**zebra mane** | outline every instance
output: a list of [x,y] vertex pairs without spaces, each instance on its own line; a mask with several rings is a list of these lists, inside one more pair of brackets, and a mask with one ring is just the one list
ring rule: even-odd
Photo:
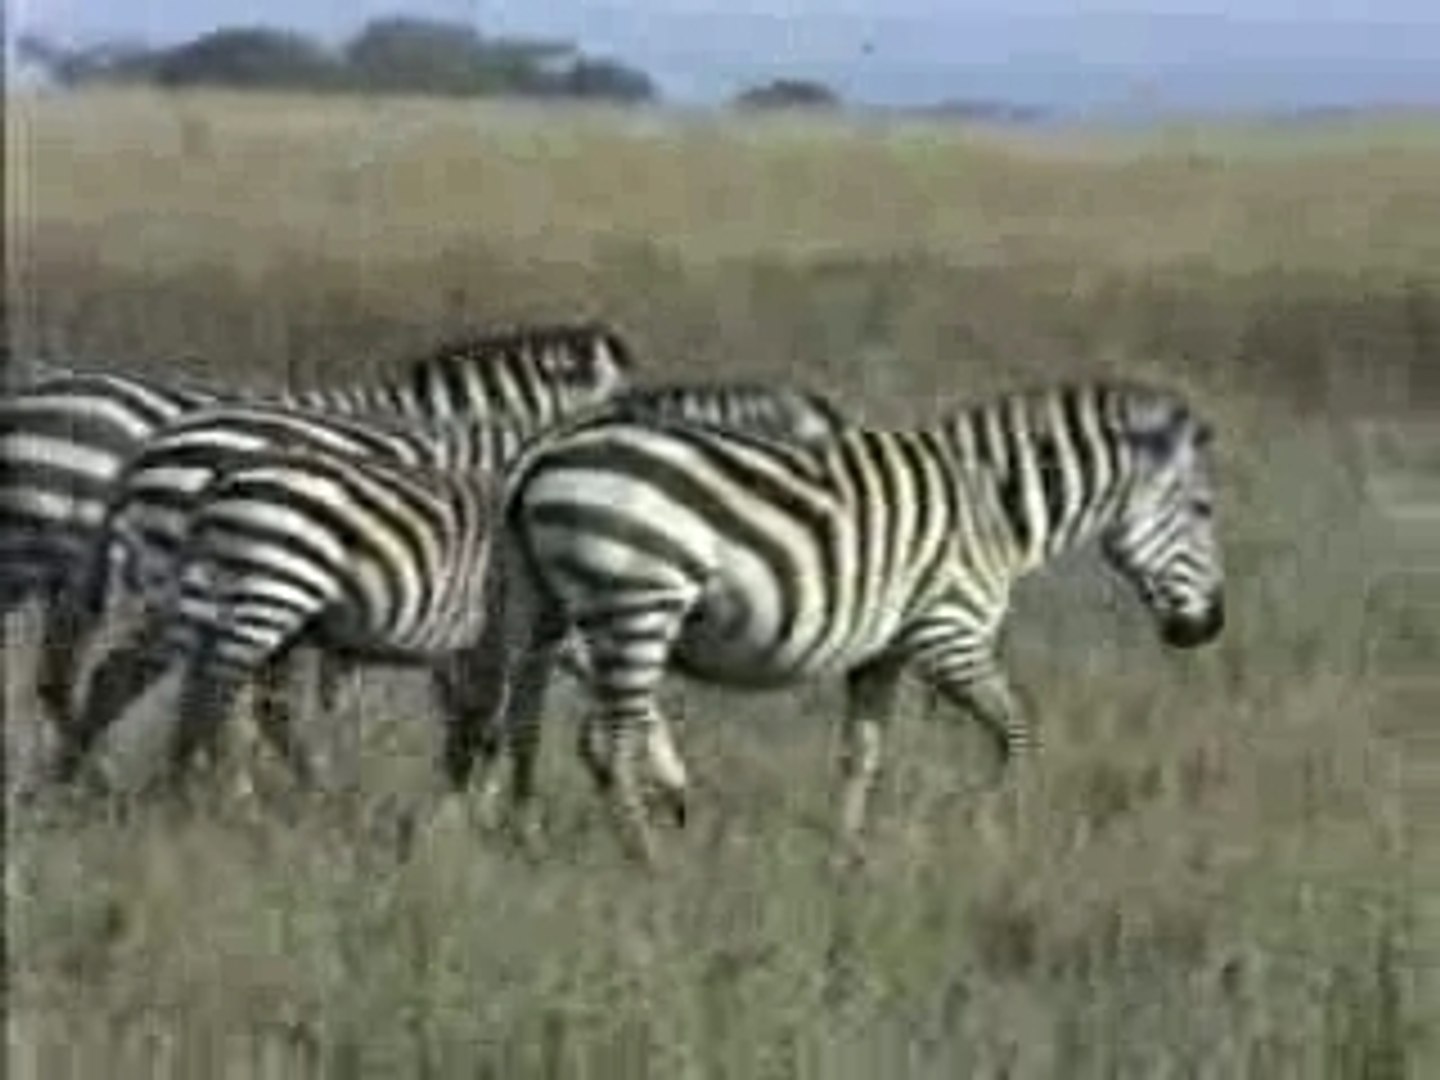
[[968,405],[952,414],[947,425],[952,431],[976,428],[995,421],[1014,429],[1021,426],[1034,435],[1056,434],[1057,424],[1070,423],[1077,409],[1088,410],[1104,433],[1137,447],[1151,447],[1161,443],[1173,443],[1175,436],[1193,426],[1197,433],[1208,434],[1208,427],[1197,417],[1187,401],[1177,391],[1134,380],[1103,380],[1090,382],[1068,381],[1025,388]]
[[617,329],[598,320],[508,326],[466,336],[447,339],[423,354],[411,356],[408,364],[413,367],[468,361],[541,348],[564,348],[578,352],[584,349],[603,350],[622,372],[633,372],[636,366],[634,349]]
[[662,381],[630,386],[618,392],[604,407],[618,413],[636,405],[644,407],[680,402],[692,394],[702,397],[717,392],[733,399],[764,406],[782,402],[804,406],[838,431],[850,424],[839,406],[822,394],[795,386],[780,386],[758,380],[726,380],[720,381]]

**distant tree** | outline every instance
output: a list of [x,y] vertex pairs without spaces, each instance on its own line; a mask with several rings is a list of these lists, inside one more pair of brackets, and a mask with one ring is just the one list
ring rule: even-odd
[[520,95],[552,98],[581,97],[634,103],[657,96],[649,75],[611,60],[584,56],[570,43],[521,39],[486,39],[468,24],[399,16],[372,20],[336,55],[299,34],[262,27],[220,29],[173,48],[156,50],[128,45],[108,45],[82,50],[66,50],[32,34],[17,41],[19,58],[42,69],[55,81],[66,87],[88,82],[140,81],[167,87],[213,85],[242,88],[336,90],[453,95]]
[[561,91],[564,73],[574,61],[577,49],[570,43],[517,39],[486,39],[484,51],[485,92],[529,96],[549,96]]
[[840,104],[839,94],[825,84],[809,80],[782,78],[744,90],[736,97],[734,103],[738,108],[747,109],[834,108]]
[[388,92],[401,91],[465,95],[484,90],[482,45],[478,34],[468,25],[405,17],[391,17],[372,21],[346,46],[344,53],[349,75],[354,85],[367,91]]
[[273,87],[279,89],[331,89],[341,84],[341,70],[332,57],[317,45],[297,34],[265,28],[228,28],[208,33],[186,44],[164,51],[155,66],[155,81],[163,86],[212,85],[250,88]]
[[636,103],[650,100],[656,97],[656,88],[650,77],[642,72],[611,60],[579,58],[562,78],[563,92],[576,97],[605,100],[623,103]]

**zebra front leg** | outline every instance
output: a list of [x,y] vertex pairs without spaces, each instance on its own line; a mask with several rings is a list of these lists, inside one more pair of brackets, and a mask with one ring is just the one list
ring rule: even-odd
[[910,644],[917,667],[935,693],[977,721],[991,737],[1002,769],[1013,759],[1026,754],[1032,747],[1031,729],[1002,669],[995,659],[993,634],[978,631],[961,623],[945,619],[932,621],[917,629]]
[[892,716],[904,660],[898,656],[885,656],[853,670],[847,677],[847,712],[842,731],[841,785],[839,819],[839,839],[843,850],[851,857],[858,855],[867,817],[868,804],[881,765],[883,732]]
[[979,723],[990,736],[995,747],[998,761],[1002,769],[1016,759],[1026,756],[1035,747],[1031,729],[1003,673],[992,668],[981,675],[968,675],[962,679],[933,678],[932,685],[947,702],[960,708]]
[[[1002,778],[1012,762],[1026,762],[1034,743],[1029,726],[1005,676],[993,663],[977,667],[972,662],[963,673],[932,675],[932,685],[949,702],[958,706],[981,723],[995,742]],[[1019,822],[1028,815],[1029,784],[1024,771],[1003,789],[982,794],[978,823],[982,839],[993,848],[999,848],[1018,832]]]

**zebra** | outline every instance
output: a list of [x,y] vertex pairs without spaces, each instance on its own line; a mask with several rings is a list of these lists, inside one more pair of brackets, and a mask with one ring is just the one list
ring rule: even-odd
[[655,702],[666,669],[720,685],[763,689],[827,674],[843,674],[848,688],[837,832],[847,848],[857,845],[880,762],[882,738],[902,671],[916,668],[943,698],[971,713],[991,735],[1003,762],[1027,750],[1032,738],[995,651],[1013,582],[1092,538],[1153,614],[1164,642],[1185,649],[1213,641],[1224,627],[1223,569],[1213,512],[1209,425],[1174,391],[1136,382],[1098,381],[1034,387],[964,408],[921,430],[883,431],[858,428],[812,445],[785,444],[736,432],[659,420],[582,420],[546,436],[511,469],[506,523],[527,573],[509,576],[534,588],[529,605],[511,604],[525,630],[504,709],[490,703],[515,749],[517,776],[533,766],[534,739],[556,642],[577,631],[590,658],[593,726],[582,728],[581,755],[618,814],[621,838],[630,853],[648,862],[654,851],[641,800],[641,757],[662,797],[683,809],[686,775]]
[[[122,465],[155,433],[189,412],[261,394],[163,382],[142,376],[92,372],[58,372],[0,395],[0,619],[35,598],[43,602],[44,620],[36,693],[55,728],[64,729],[69,701],[69,660],[85,635],[83,608],[72,586],[90,557],[111,486]],[[283,403],[345,415],[391,417],[440,425],[461,417],[505,416],[539,429],[615,394],[629,382],[636,368],[634,351],[619,331],[597,320],[511,329],[445,343],[431,353],[398,365],[389,377],[356,385],[303,390],[279,396]]]
[[[304,642],[355,660],[430,666],[448,718],[446,758],[469,758],[475,751],[458,741],[477,733],[474,724],[460,724],[477,683],[502,676],[492,669],[504,652],[487,641],[486,627],[501,625],[488,617],[492,541],[501,504],[502,476],[480,470],[440,470],[380,457],[285,449],[253,452],[245,464],[217,476],[198,500],[177,558],[176,587],[162,604],[150,610],[137,638],[102,660],[58,766],[72,774],[92,744],[142,691],[179,660],[183,665],[180,717],[170,748],[169,784],[178,790],[186,765],[199,749],[210,749],[240,686]],[[293,765],[303,759],[285,727],[265,730]]]
[[825,396],[798,387],[747,380],[708,382],[635,384],[611,396],[600,408],[615,418],[676,417],[691,423],[703,423],[801,443],[817,442],[831,438],[856,425],[854,420]]
[[[84,591],[93,617],[111,593],[110,579],[117,569],[127,589],[155,602],[174,589],[177,560],[194,514],[218,476],[248,465],[256,456],[278,451],[340,454],[360,458],[395,459],[403,464],[439,470],[501,474],[531,434],[514,423],[454,423],[435,429],[351,418],[275,405],[247,404],[198,410],[162,430],[129,460],[112,486],[100,542],[94,546]],[[834,436],[847,423],[839,409],[822,396],[793,388],[741,382],[634,386],[596,407],[618,416],[668,416],[765,433],[802,442]],[[297,780],[308,786],[314,773],[289,731],[285,715],[260,712],[260,731],[289,764]],[[80,757],[63,748],[51,775],[62,783],[71,780]],[[566,666],[579,680],[589,677],[584,656],[574,648],[560,655]],[[70,650],[68,671],[62,666],[61,685],[74,685],[78,649]],[[133,641],[117,650],[119,657],[131,657],[137,649]],[[266,697],[261,704],[272,709],[280,703]]]
[[[117,553],[134,561],[132,588],[147,591],[146,576],[165,581],[169,576],[168,564],[184,535],[187,514],[198,494],[219,474],[244,463],[250,454],[280,448],[396,458],[404,463],[445,470],[503,471],[532,433],[527,425],[503,418],[490,422],[471,420],[419,425],[372,416],[361,418],[278,404],[246,403],[199,409],[168,425],[133,454],[112,485],[103,531],[109,536],[103,566]],[[850,424],[838,408],[820,395],[792,388],[744,382],[728,383],[675,383],[628,387],[594,407],[618,418],[673,417],[800,442],[817,441],[836,436]]]

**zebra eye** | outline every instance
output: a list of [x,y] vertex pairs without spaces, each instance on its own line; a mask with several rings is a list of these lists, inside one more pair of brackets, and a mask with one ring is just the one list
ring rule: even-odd
[[1202,449],[1209,447],[1213,440],[1214,435],[1213,428],[1207,423],[1201,423],[1196,429],[1194,437],[1194,444],[1197,448]]
[[1208,499],[1195,499],[1192,504],[1192,511],[1195,516],[1202,520],[1212,520],[1214,511],[1213,502]]

